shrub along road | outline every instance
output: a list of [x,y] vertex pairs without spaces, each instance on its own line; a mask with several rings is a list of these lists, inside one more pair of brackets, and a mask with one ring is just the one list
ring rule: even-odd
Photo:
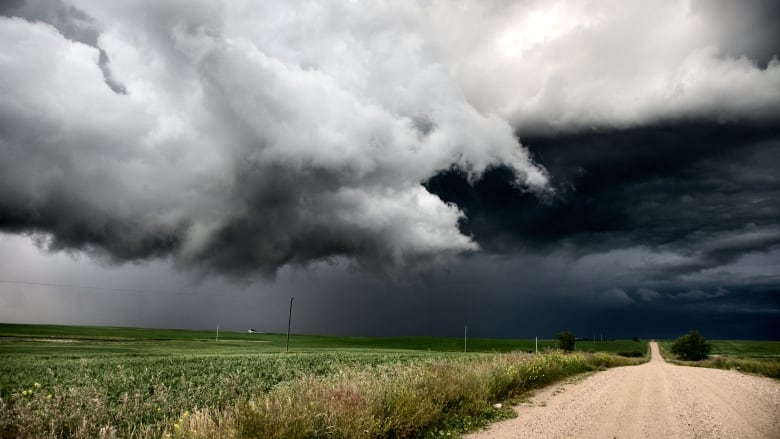
[[486,431],[464,437],[475,439],[528,438],[732,438],[780,438],[780,381],[731,371],[678,366],[666,363],[661,356],[657,344],[651,342],[651,361],[642,365],[616,368],[595,374],[579,381],[575,380],[551,386],[540,392],[529,401],[517,407],[518,417],[491,425]]

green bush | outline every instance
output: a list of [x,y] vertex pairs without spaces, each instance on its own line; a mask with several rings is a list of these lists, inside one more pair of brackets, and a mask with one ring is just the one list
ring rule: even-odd
[[557,339],[558,337],[559,348],[564,351],[570,352],[574,350],[575,344],[576,339],[575,334],[569,331],[565,331],[558,334]]
[[676,339],[671,348],[672,353],[676,355],[679,359],[687,361],[699,361],[707,358],[711,350],[711,345],[696,330],[692,330],[687,334]]

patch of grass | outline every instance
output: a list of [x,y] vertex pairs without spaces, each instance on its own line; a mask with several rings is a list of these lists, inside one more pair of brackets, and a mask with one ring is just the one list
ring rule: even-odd
[[647,354],[635,349],[634,351],[628,351],[618,352],[618,356],[619,355],[623,357],[636,358],[645,356]]
[[607,352],[617,354],[628,352],[639,352],[641,356],[649,356],[649,345],[647,341],[641,341],[637,342],[632,340],[617,340],[601,341],[581,340],[576,342],[575,350],[586,352]]
[[697,367],[704,367],[731,370],[737,370],[743,372],[756,374],[778,379],[780,379],[780,360],[774,359],[746,359],[723,357],[712,357],[705,360],[697,361],[689,361],[671,360],[676,364]]
[[671,342],[660,342],[659,346],[665,359],[676,364],[697,367],[705,367],[739,371],[761,375],[773,378],[780,378],[780,342],[770,341],[730,341],[711,341],[712,351],[708,359],[697,361],[679,361],[670,350]]
[[740,358],[771,358],[780,359],[780,341],[749,341],[727,340],[713,340],[709,341],[712,346],[711,355],[716,355]]

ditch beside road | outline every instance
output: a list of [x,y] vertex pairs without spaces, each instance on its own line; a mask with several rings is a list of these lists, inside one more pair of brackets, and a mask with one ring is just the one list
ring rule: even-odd
[[731,371],[680,366],[667,363],[661,357],[657,343],[651,342],[651,361],[642,365],[616,368],[556,384],[540,391],[527,402],[515,407],[519,417],[491,425],[481,432],[463,437],[472,439],[571,438],[616,438],[621,439],[646,438],[780,438],[780,381]]

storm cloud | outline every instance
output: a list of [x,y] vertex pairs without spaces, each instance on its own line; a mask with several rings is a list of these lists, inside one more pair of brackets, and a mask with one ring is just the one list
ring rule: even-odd
[[[366,4],[162,2],[78,2],[11,2],[3,5],[0,128],[0,230],[32,235],[47,249],[84,252],[118,262],[171,256],[179,267],[239,276],[273,276],[280,267],[343,258],[378,273],[436,265],[460,253],[495,247],[470,208],[431,189],[430,181],[452,171],[461,174],[466,185],[490,184],[484,173],[500,173],[504,190],[523,194],[510,211],[519,215],[543,215],[546,226],[498,228],[493,232],[544,240],[545,227],[554,227],[549,239],[557,239],[560,227],[611,228],[595,210],[575,226],[548,216],[589,202],[589,185],[598,184],[611,157],[600,155],[589,169],[596,177],[579,177],[546,155],[544,136],[564,135],[576,142],[582,130],[643,127],[678,118],[723,122],[769,124],[780,104],[780,65],[762,38],[734,40],[740,26],[725,26],[707,3],[670,2],[650,7],[622,2],[495,2]],[[648,146],[622,145],[607,152],[639,158]],[[641,219],[622,220],[637,213],[615,209],[613,223],[635,228]],[[663,145],[688,156],[699,154],[698,146]],[[586,196],[571,205],[562,181]],[[728,250],[711,250],[710,257],[727,257]],[[534,149],[535,163],[517,136]],[[747,23],[761,19],[752,13],[745,13]],[[613,38],[617,31],[630,33],[631,38]],[[623,186],[616,191],[642,190]]]
[[[120,261],[173,255],[178,265],[229,274],[272,276],[280,266],[336,257],[354,259],[360,266],[379,271],[431,264],[478,246],[456,228],[462,212],[426,191],[420,182],[454,165],[477,177],[490,165],[501,164],[513,169],[516,185],[543,192],[546,182],[546,172],[532,163],[503,118],[478,112],[466,101],[446,67],[425,57],[425,42],[413,32],[398,27],[393,14],[383,23],[360,29],[361,13],[376,13],[357,9],[352,40],[337,25],[342,16],[315,7],[291,26],[284,8],[265,11],[195,3],[183,9],[173,4],[123,4],[105,8],[101,3],[80,5],[96,28],[99,49],[65,37],[58,29],[40,21],[6,18],[2,20],[3,60],[2,150],[0,225],[6,230],[36,234],[47,248],[85,251]],[[99,60],[102,49],[110,55],[112,70],[127,88],[126,96],[105,86]],[[326,45],[308,54],[294,49],[316,44]],[[309,35],[311,25],[322,29]]]
[[482,180],[472,185],[457,170],[441,173],[427,182],[427,187],[446,201],[460,206],[469,218],[460,225],[485,249],[505,253],[520,249],[542,251],[568,246],[574,257],[596,251],[643,246],[658,252],[678,255],[662,263],[647,263],[647,270],[660,278],[679,276],[729,263],[750,252],[765,252],[777,248],[780,183],[773,166],[780,157],[780,124],[773,121],[765,124],[679,123],[591,133],[526,138],[526,143],[538,162],[549,170],[556,196],[552,202],[544,203],[512,186],[508,170],[499,168],[489,171]]

